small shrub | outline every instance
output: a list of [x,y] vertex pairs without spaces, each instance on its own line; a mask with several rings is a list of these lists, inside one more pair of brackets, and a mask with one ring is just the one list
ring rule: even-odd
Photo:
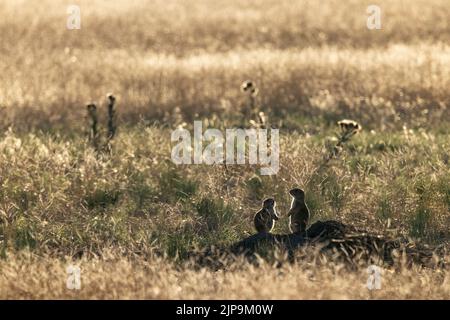
[[197,213],[205,220],[208,231],[218,231],[219,229],[226,228],[232,222],[233,218],[233,213],[232,209],[228,206],[224,204],[223,200],[214,200],[210,198],[203,197],[196,205]]

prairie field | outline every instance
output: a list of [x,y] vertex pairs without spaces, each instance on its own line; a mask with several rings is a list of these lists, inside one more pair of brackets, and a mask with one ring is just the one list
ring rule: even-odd
[[[312,221],[336,220],[380,236],[405,238],[428,247],[450,248],[450,6],[448,0],[380,0],[382,29],[368,30],[367,23],[369,0],[257,0],[245,2],[234,0],[80,0],[76,3],[81,10],[81,29],[67,29],[67,0],[2,0],[0,6],[0,260],[0,299],[450,299],[449,254],[443,256],[448,265],[438,269],[400,263],[394,267],[379,264],[383,270],[381,290],[368,290],[366,264],[350,270],[334,261],[323,260],[316,264],[312,250],[289,264],[281,253],[255,264],[240,259],[220,270],[197,266],[189,258],[191,252],[209,247],[225,247],[254,234],[253,217],[266,197],[275,197],[280,218],[272,233],[288,234],[289,189],[303,187]],[[194,121],[202,121],[204,128],[227,129],[263,126],[279,129],[279,172],[274,175],[260,175],[259,165],[179,165],[173,164],[171,135],[176,127],[193,131]],[[116,132],[104,151],[89,140],[90,124],[86,105],[93,102],[98,106],[99,135],[105,136],[107,129],[107,92],[116,96]],[[356,120],[363,129],[336,148],[340,132],[337,122],[343,119]],[[81,288],[73,291],[66,287],[67,269],[71,264],[81,268]],[[251,81],[259,91],[251,99],[240,89],[243,81]]]

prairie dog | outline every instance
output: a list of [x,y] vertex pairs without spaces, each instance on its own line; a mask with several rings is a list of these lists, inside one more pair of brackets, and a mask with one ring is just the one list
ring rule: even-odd
[[291,232],[299,235],[306,236],[306,227],[309,221],[310,217],[309,210],[305,202],[305,194],[303,190],[298,188],[291,189],[289,192],[293,199],[292,200],[291,207],[288,214],[290,220],[289,225]]
[[279,219],[275,208],[276,204],[274,198],[269,198],[265,200],[264,199],[262,209],[257,212],[254,217],[254,222],[255,228],[258,233],[269,233],[273,228],[275,224],[275,220]]

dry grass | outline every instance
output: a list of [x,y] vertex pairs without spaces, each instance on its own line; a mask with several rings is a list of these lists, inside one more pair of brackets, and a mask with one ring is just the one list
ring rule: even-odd
[[[82,30],[65,29],[66,1],[41,1],[38,6],[26,2],[6,1],[0,8],[3,17],[0,29],[4,46],[0,46],[0,89],[1,125],[7,127],[13,123],[22,130],[55,128],[78,127],[85,101],[98,99],[111,90],[118,95],[123,119],[129,123],[137,122],[142,116],[151,120],[162,120],[165,112],[181,106],[183,115],[191,118],[196,112],[206,115],[231,107],[230,113],[242,104],[238,85],[245,79],[253,79],[261,89],[262,107],[277,113],[278,118],[285,119],[287,111],[315,117],[337,120],[339,116],[358,117],[364,124],[391,126],[415,121],[441,123],[444,116],[448,117],[449,57],[450,29],[448,19],[449,9],[445,0],[421,1],[378,1],[384,12],[383,31],[369,31],[366,27],[366,8],[370,1],[282,1],[262,0],[245,5],[237,1],[212,1],[199,0],[187,3],[177,0],[167,2],[159,1],[116,1],[112,4],[105,1],[81,1],[82,15]],[[409,117],[427,109],[427,114],[418,120]]]
[[[369,31],[365,26],[366,8],[370,1],[261,0],[245,3],[235,0],[203,1],[79,1],[82,12],[82,30],[66,30],[66,1],[7,1],[0,4],[2,42],[0,57],[0,298],[377,298],[449,298],[448,271],[424,270],[417,267],[386,272],[383,290],[370,293],[365,287],[366,269],[349,272],[332,265],[313,268],[306,263],[275,268],[267,264],[257,268],[247,265],[231,266],[229,271],[215,272],[178,265],[193,247],[229,244],[253,233],[251,218],[264,196],[275,196],[282,216],[289,208],[288,190],[294,186],[307,186],[307,200],[314,220],[331,218],[383,235],[411,237],[420,242],[448,247],[450,218],[450,99],[450,8],[445,0],[377,1],[383,11],[383,30]],[[241,111],[247,100],[238,87],[248,78],[258,85],[257,111],[265,111],[271,124],[280,129],[280,173],[271,177],[259,176],[255,166],[235,166],[226,171],[220,166],[174,166],[170,160],[170,129],[184,122],[189,130],[195,118],[217,129],[250,125],[251,117],[243,118]],[[86,142],[85,102],[96,99],[103,128],[106,121],[105,93],[113,91],[116,96],[120,121],[111,156],[98,156]],[[343,152],[311,180],[318,164],[333,146],[337,120],[344,118],[356,119],[365,129],[344,146]],[[83,269],[83,290],[71,293],[64,288],[67,257],[77,258]],[[287,220],[282,218],[274,232],[287,232]],[[154,257],[155,253],[168,256],[163,259]]]
[[116,255],[104,253],[101,259],[80,260],[73,263],[81,268],[81,290],[69,290],[66,286],[67,275],[66,268],[73,262],[49,258],[42,258],[24,255],[14,257],[6,261],[0,261],[0,298],[37,299],[437,299],[450,299],[450,275],[445,271],[436,271],[404,268],[396,272],[386,269],[382,270],[381,290],[368,290],[366,285],[368,276],[366,269],[351,273],[339,266],[316,267],[309,265],[303,266],[289,265],[279,268],[263,263],[258,268],[247,264],[230,266],[230,270],[212,271],[208,269],[195,270],[190,267],[176,267],[170,262],[160,259],[152,259],[148,261],[120,258]]
[[[115,142],[115,154],[107,159],[98,158],[80,136],[72,140],[31,134],[20,136],[10,132],[0,141],[0,150],[2,186],[1,229],[5,238],[16,248],[30,246],[41,249],[52,248],[70,255],[80,251],[96,251],[109,244],[125,245],[131,251],[153,244],[164,251],[174,246],[183,252],[192,245],[228,244],[253,232],[251,219],[262,198],[272,196],[276,197],[281,214],[287,212],[290,201],[288,190],[294,185],[306,186],[323,156],[325,135],[306,137],[297,133],[282,135],[280,143],[281,150],[280,171],[276,176],[259,176],[257,167],[243,166],[232,167],[226,176],[222,167],[198,166],[174,166],[170,160],[170,130],[138,126],[120,135]],[[313,215],[313,220],[331,218],[381,233],[385,230],[389,220],[391,233],[422,238],[433,243],[448,241],[449,197],[449,173],[445,158],[450,146],[446,135],[434,135],[423,131],[405,133],[388,136],[365,132],[355,137],[339,158],[335,160],[312,181],[307,191],[307,200]],[[276,226],[275,232],[288,232],[287,225],[283,221]]]
[[[235,111],[245,103],[238,85],[246,78],[254,79],[260,89],[259,106],[278,120],[287,122],[287,128],[300,128],[301,124],[288,123],[295,115],[308,118],[323,119],[327,122],[343,117],[358,118],[366,128],[395,128],[406,123],[416,126],[439,125],[450,116],[448,106],[448,88],[450,84],[450,46],[443,44],[423,45],[411,45],[397,44],[384,49],[343,49],[335,47],[309,48],[298,50],[238,50],[226,53],[203,53],[180,58],[149,52],[133,52],[133,58],[127,50],[110,50],[101,54],[98,50],[82,51],[75,49],[66,56],[63,49],[52,58],[35,61],[31,60],[20,67],[21,73],[14,69],[7,70],[11,64],[16,65],[21,62],[7,59],[0,63],[2,73],[1,92],[4,117],[0,121],[3,126],[14,125],[18,130],[60,128],[70,125],[74,129],[79,129],[84,115],[83,104],[90,99],[99,100],[110,90],[117,91],[122,120],[129,124],[138,122],[143,116],[150,121],[167,120],[166,113],[181,105],[181,114],[189,121],[197,115],[205,117],[224,113],[228,115],[221,124],[225,127],[236,117]],[[99,53],[103,59],[98,60]]]

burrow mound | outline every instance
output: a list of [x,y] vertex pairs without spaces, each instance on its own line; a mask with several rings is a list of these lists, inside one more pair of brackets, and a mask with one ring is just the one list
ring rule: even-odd
[[281,234],[261,233],[250,236],[226,248],[209,248],[199,252],[191,253],[190,258],[194,260],[196,264],[218,267],[223,267],[228,263],[242,256],[253,262],[264,252],[268,252],[272,249],[278,249],[287,253],[288,261],[295,262],[297,253],[306,250],[322,257],[327,261],[339,262],[351,267],[356,267],[361,264],[380,263],[392,265],[396,262],[409,265],[414,263],[425,267],[444,268],[448,267],[447,254],[447,248],[443,246],[430,246],[417,243],[405,238],[390,238],[383,236],[371,234],[367,232],[334,220],[318,221],[311,225],[307,231],[307,236],[303,237],[295,234]]

